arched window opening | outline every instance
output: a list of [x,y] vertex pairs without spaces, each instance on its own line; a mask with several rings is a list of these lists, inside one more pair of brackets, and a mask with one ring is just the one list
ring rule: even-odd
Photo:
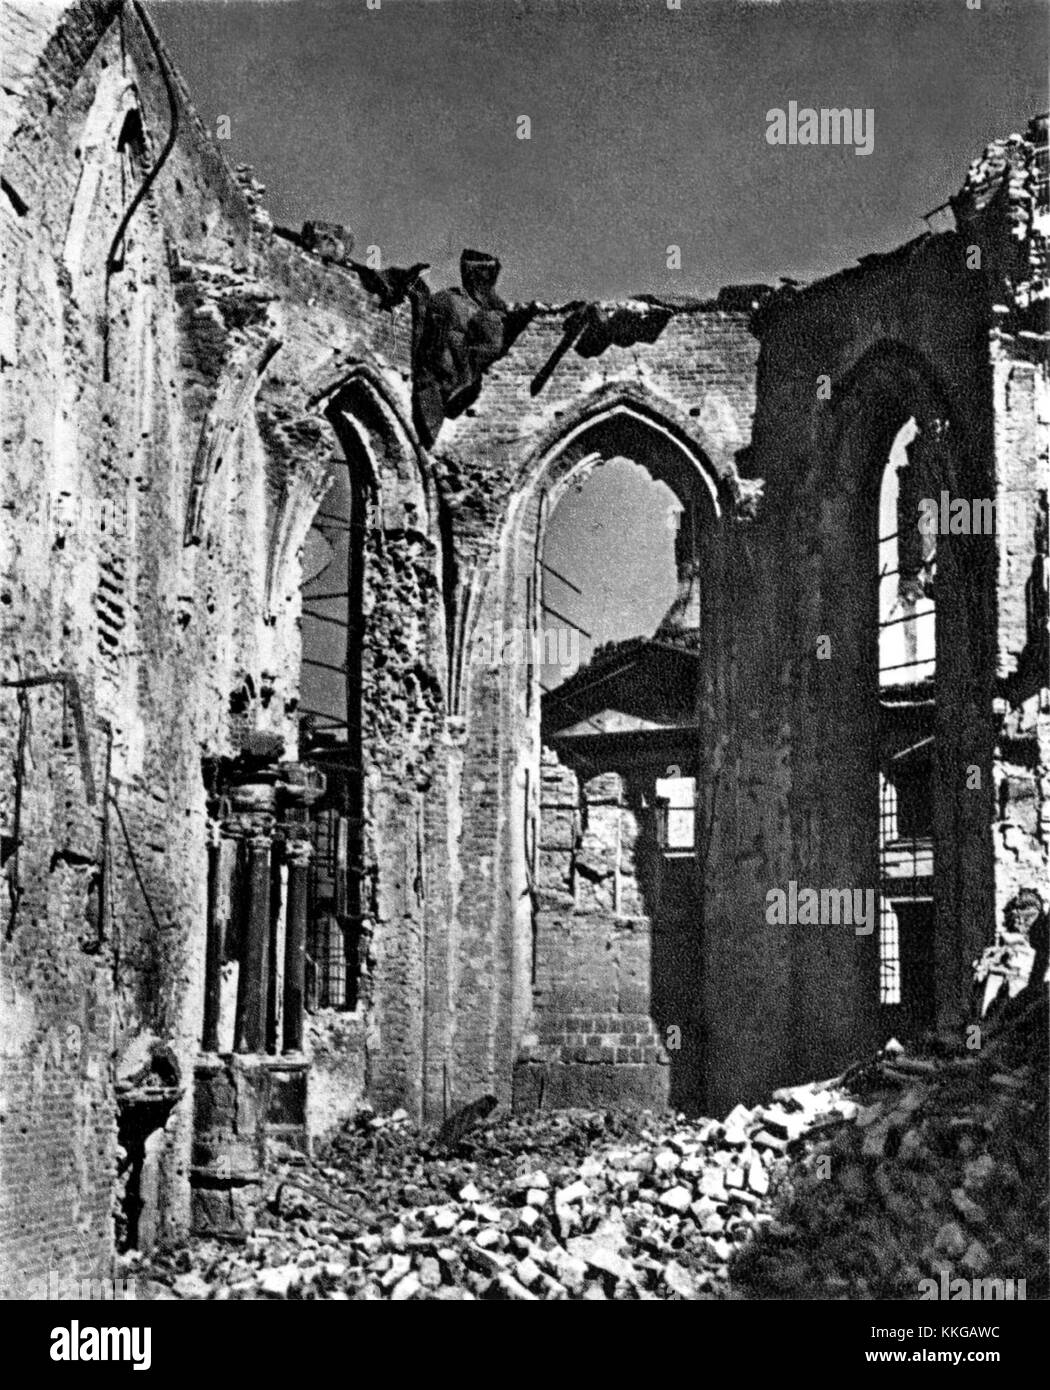
[[[694,858],[696,841],[696,761],[699,743],[696,715],[702,645],[704,532],[711,510],[702,486],[681,491],[664,481],[663,440],[632,440],[638,461],[610,449],[606,462],[595,456],[591,468],[561,495],[547,524],[542,554],[535,662],[541,676],[543,740],[587,777],[610,772],[622,777],[632,805],[644,821],[644,844],[657,861]],[[673,871],[652,864],[654,892],[666,883],[668,894],[683,889]]]
[[914,417],[897,431],[881,481],[878,522],[879,858],[880,902],[879,941],[879,1001],[899,1015],[898,1032],[918,1031],[932,1023],[934,1007],[934,831],[933,768],[936,697],[936,537],[920,530],[920,499],[937,495],[924,463],[926,441]]
[[[573,1039],[587,1043],[577,1013],[602,1017],[603,1050],[590,1060],[632,1065],[654,1105],[699,1106],[703,1080],[699,1044],[701,874],[697,806],[702,790],[703,760],[700,712],[714,596],[721,592],[717,502],[700,469],[659,421],[653,425],[625,415],[601,422],[577,442],[578,464],[546,518],[542,510],[535,584],[525,608],[533,614],[540,646],[531,659],[540,690],[542,759],[538,774],[538,834],[524,837],[533,896],[533,980],[537,1030],[568,1039],[563,1063],[576,1065]],[[677,1040],[666,1056],[660,1051],[670,1028]]]
[[364,786],[362,762],[362,671],[364,562],[368,495],[360,462],[352,458],[348,466],[340,467],[307,536],[303,554],[302,627],[303,651],[300,756],[324,770],[327,791],[310,812],[314,844],[308,909],[306,1007],[354,1010],[360,1000],[368,921],[364,840]]
[[[554,688],[589,662],[602,647],[636,638],[651,638],[677,596],[678,587],[674,544],[683,507],[667,484],[653,479],[644,468],[624,457],[614,457],[573,484],[557,504],[547,526],[542,563],[541,611],[538,627],[541,680],[544,687]],[[698,627],[700,612],[691,615]]]

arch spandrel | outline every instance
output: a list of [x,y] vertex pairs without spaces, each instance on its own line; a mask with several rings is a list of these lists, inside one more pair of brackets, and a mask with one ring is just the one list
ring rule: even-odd
[[308,417],[314,423],[323,417],[331,432],[333,448],[339,452],[323,460],[312,460],[291,477],[280,512],[275,521],[268,575],[268,600],[272,608],[287,585],[288,568],[300,548],[330,485],[332,460],[340,455],[363,462],[368,476],[362,481],[374,493],[384,519],[396,512],[399,525],[410,526],[429,536],[433,533],[432,483],[424,454],[380,375],[365,363],[344,364],[337,374],[326,368],[308,381],[307,401]]
[[725,519],[749,514],[762,486],[760,480],[741,479],[733,456],[701,436],[692,418],[637,386],[618,384],[583,400],[536,443],[517,475],[494,550],[500,563],[478,568],[465,599],[459,631],[452,709],[465,714],[473,664],[469,656],[479,627],[493,606],[511,626],[527,600],[526,572],[543,549],[545,522],[572,481],[613,458],[624,456],[644,468],[655,481],[664,482],[686,507],[701,508],[703,523],[719,538]]
[[659,439],[680,461],[681,472],[676,476],[661,476],[680,496],[683,485],[693,475],[692,493],[696,481],[702,482],[718,516],[730,513],[747,490],[748,481],[739,476],[735,452],[711,437],[692,415],[638,383],[617,382],[584,397],[559,415],[557,422],[540,437],[514,479],[515,497],[528,492],[546,477],[556,477],[596,450],[602,452],[603,437],[620,432],[614,452],[631,457],[631,440]]

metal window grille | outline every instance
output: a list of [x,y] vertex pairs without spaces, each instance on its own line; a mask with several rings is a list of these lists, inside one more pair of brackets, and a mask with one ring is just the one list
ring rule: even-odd
[[311,977],[308,997],[313,1008],[349,1008],[349,953],[347,949],[346,932],[339,919],[340,843],[345,844],[345,822],[334,809],[326,808],[317,812],[312,821],[314,848],[307,950]]
[[879,946],[879,997],[881,1005],[897,1005],[901,1003],[901,970],[899,921],[893,905],[887,898],[881,897],[880,903]]
[[897,839],[897,798],[895,785],[880,772],[879,842],[880,894],[879,955],[879,976],[880,1004],[900,1004],[901,993],[899,923],[891,902],[885,895],[888,872],[888,847]]
[[[929,757],[930,735],[903,749],[882,748],[886,771],[879,772],[879,999],[881,1005],[900,1005],[904,999],[901,923],[898,907],[907,902],[928,901],[932,881],[932,843],[925,820],[929,811],[923,793],[929,778],[916,765],[916,754]],[[878,625],[878,685],[881,693],[900,684],[924,684],[935,679],[936,610],[935,593],[936,547],[925,537],[916,553],[901,555],[905,529],[916,522],[901,511],[908,506],[902,491],[897,492],[898,526],[889,534],[879,536]],[[905,916],[905,930],[913,919]]]

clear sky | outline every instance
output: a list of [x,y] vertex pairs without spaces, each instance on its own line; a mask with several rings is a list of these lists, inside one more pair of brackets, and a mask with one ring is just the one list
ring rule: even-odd
[[[509,298],[617,297],[637,292],[711,294],[723,283],[814,278],[922,232],[921,215],[956,191],[968,163],[993,137],[1024,129],[1030,115],[1046,109],[1047,0],[983,0],[978,11],[957,0],[688,0],[675,12],[662,0],[383,0],[376,11],[363,0],[149,0],[149,7],[207,125],[230,116],[229,158],[255,166],[276,221],[295,227],[310,217],[346,222],[356,233],[358,255],[368,244],[380,245],[386,265],[430,261],[434,286],[453,281],[462,246],[491,250],[503,259],[502,291]],[[874,108],[874,151],[766,144],[766,111],[793,100],[801,105]],[[666,247],[681,246],[682,268],[668,271]],[[531,140],[515,138],[520,114],[531,119]]]

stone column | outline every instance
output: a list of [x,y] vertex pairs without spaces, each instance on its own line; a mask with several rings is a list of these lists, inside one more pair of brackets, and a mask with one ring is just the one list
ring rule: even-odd
[[218,900],[221,851],[219,824],[209,820],[207,855],[206,955],[205,962],[205,990],[201,1046],[204,1053],[217,1053],[219,1049],[219,1029],[221,1005],[221,979],[223,948],[222,933],[218,917]]
[[244,883],[242,951],[238,984],[235,1051],[241,1054],[261,1054],[266,1049],[268,983],[270,947],[271,863],[274,824],[275,774],[253,773],[251,781],[240,782],[231,789],[232,820],[244,843]]
[[283,1052],[288,1053],[302,1052],[305,969],[309,866],[313,851],[309,839],[304,836],[286,840],[285,853],[288,866],[288,910],[286,927],[283,1005]]
[[245,948],[241,968],[235,1050],[239,1053],[260,1053],[265,1050],[266,1032],[266,1007],[268,987],[270,923],[270,859],[273,838],[266,832],[246,836],[246,919]]
[[303,1018],[305,999],[305,960],[308,908],[309,870],[313,849],[308,820],[309,807],[323,794],[325,783],[323,775],[309,765],[287,764],[282,769],[282,800],[286,806],[283,828],[285,862],[288,868],[287,907],[285,939],[283,1006],[283,1053],[301,1054],[303,1044]]

